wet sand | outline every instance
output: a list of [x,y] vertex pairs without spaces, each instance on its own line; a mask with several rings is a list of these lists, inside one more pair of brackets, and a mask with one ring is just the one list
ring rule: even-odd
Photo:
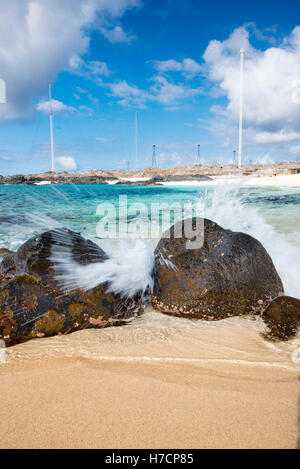
[[212,323],[192,321],[164,316],[151,310],[128,326],[100,330],[88,330],[65,336],[36,340],[8,349],[6,353],[7,363],[0,366],[0,420],[1,448],[210,448],[296,448],[298,444],[299,390],[300,364],[292,361],[292,353],[295,349],[295,342],[276,344],[265,341],[262,336],[264,326],[258,321],[238,318]]

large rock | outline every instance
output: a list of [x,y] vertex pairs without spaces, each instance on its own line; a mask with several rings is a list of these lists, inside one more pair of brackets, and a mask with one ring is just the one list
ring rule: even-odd
[[283,286],[270,257],[260,242],[248,235],[224,229],[212,221],[193,218],[185,222],[190,222],[193,230],[198,226],[202,226],[198,235],[203,235],[203,246],[196,249],[186,249],[189,241],[184,234],[179,238],[173,234],[181,231],[184,222],[179,222],[163,235],[155,251],[156,258],[154,273],[155,282],[152,302],[154,307],[163,312],[179,316],[202,318],[211,320],[225,318],[231,316],[248,314],[262,311],[273,298],[283,294]]
[[31,239],[21,246],[16,253],[7,253],[0,265],[0,275],[2,282],[0,289],[0,338],[4,339],[7,346],[13,345],[33,338],[67,333],[86,328],[97,327],[103,327],[122,324],[142,311],[141,303],[138,297],[126,300],[117,295],[107,292],[107,285],[103,284],[87,291],[79,289],[68,292],[62,290],[56,279],[49,256],[54,245],[67,247],[71,250],[73,259],[84,265],[94,262],[103,262],[107,257],[104,251],[97,245],[68,230],[61,230],[47,232]]
[[272,301],[264,312],[262,316],[268,327],[268,336],[271,338],[276,338],[282,340],[287,340],[291,337],[296,335],[300,325],[300,300],[292,297],[285,296],[281,296]]

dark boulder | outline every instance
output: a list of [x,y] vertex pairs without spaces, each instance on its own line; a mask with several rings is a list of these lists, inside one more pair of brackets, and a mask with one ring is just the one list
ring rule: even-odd
[[85,265],[95,262],[102,262],[107,259],[106,253],[96,244],[84,238],[79,234],[69,230],[63,229],[58,230],[53,230],[31,238],[20,247],[17,252],[15,258],[15,275],[26,273],[36,276],[40,280],[42,284],[48,287],[57,288],[56,274],[53,268],[50,257],[54,247],[69,249],[72,255],[72,259],[80,264]]
[[295,336],[300,326],[300,300],[292,297],[285,296],[281,296],[272,301],[262,315],[262,316],[268,327],[268,338],[276,338],[282,340],[287,340],[291,337]]
[[15,262],[15,257],[16,253],[4,248],[0,248],[0,285],[12,278],[14,276]]
[[[261,312],[272,299],[283,294],[283,286],[270,257],[260,242],[246,234],[226,230],[210,220],[194,218],[179,222],[163,235],[155,250],[154,289],[152,301],[154,307],[162,312],[185,317],[205,318],[210,320]],[[186,237],[184,233],[184,223],[189,224],[192,230],[199,238],[203,237],[203,244],[195,249],[188,249],[188,244],[193,235]],[[177,236],[183,230],[183,236]],[[197,222],[198,232],[195,231]]]
[[92,242],[69,230],[59,230],[44,233],[31,239],[21,246],[17,252],[6,256],[0,265],[0,272],[2,279],[0,286],[0,336],[8,346],[34,338],[68,333],[87,328],[104,327],[123,324],[142,311],[142,305],[139,297],[124,299],[119,295],[107,292],[107,284],[102,284],[87,291],[77,289],[70,291],[64,291],[57,282],[55,272],[49,258],[51,254],[53,246],[69,248],[72,254],[72,258],[80,264],[85,265],[95,262],[102,262],[108,257],[101,248]]

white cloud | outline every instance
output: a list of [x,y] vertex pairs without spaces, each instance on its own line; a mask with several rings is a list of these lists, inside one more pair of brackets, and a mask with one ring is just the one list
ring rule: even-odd
[[172,59],[164,61],[160,61],[158,60],[154,61],[154,67],[157,71],[162,72],[181,72],[188,78],[192,78],[201,72],[203,68],[201,65],[194,60],[190,58],[186,58],[181,62]]
[[141,108],[146,108],[147,93],[134,85],[130,85],[124,80],[113,83],[110,83],[107,85],[110,90],[113,97],[120,98],[118,102],[122,105],[127,107],[128,106],[135,106]]
[[173,71],[182,71],[182,64],[176,60],[170,59],[171,60],[161,61],[154,61],[154,68],[158,71],[164,72]]
[[[138,0],[76,0],[76,2],[68,0],[13,0],[1,0],[0,29],[0,64],[1,78],[5,80],[7,87],[7,104],[0,106],[0,117],[7,119],[23,119],[30,115],[34,107],[34,98],[47,92],[47,85],[50,79],[54,80],[59,72],[69,69],[71,57],[78,57],[88,51],[90,39],[91,26],[95,24],[100,25],[121,17],[128,8],[137,7],[142,3]],[[75,65],[74,58],[71,65]]]
[[255,138],[256,142],[261,143],[273,143],[286,142],[290,142],[296,140],[300,140],[300,132],[287,132],[283,130],[282,130],[278,132],[262,132],[257,134]]
[[108,77],[112,73],[109,69],[106,62],[96,61],[86,61],[84,60],[76,54],[71,56],[69,61],[69,65],[72,72],[89,80],[93,81],[97,84],[102,85],[103,81],[103,77]]
[[121,98],[118,102],[122,105],[127,107],[130,106],[142,108],[147,107],[147,103],[152,102],[157,102],[169,108],[174,108],[182,101],[190,97],[197,96],[203,92],[201,88],[193,88],[181,83],[174,83],[166,79],[166,77],[160,75],[152,76],[153,85],[149,89],[145,90],[138,88],[137,86],[128,84],[125,80],[107,84],[113,97]]
[[[53,113],[72,112],[76,110],[73,107],[65,105],[63,102],[53,99],[52,102],[52,109]],[[37,110],[42,112],[49,113],[50,111],[50,101],[41,101],[37,106]]]
[[189,97],[198,95],[202,93],[202,89],[198,88],[191,88],[181,83],[176,84],[169,81],[164,77],[159,75],[153,77],[154,85],[150,89],[151,95],[150,99],[158,102],[166,106],[175,106],[181,101]]
[[127,32],[125,32],[121,26],[115,26],[114,28],[110,29],[104,28],[106,27],[101,27],[100,29],[103,35],[112,43],[124,43],[131,44],[132,41],[136,39],[136,36]]
[[[300,138],[300,27],[296,27],[290,34],[276,42],[277,46],[270,47],[266,45],[266,50],[255,49],[251,44],[248,24],[234,30],[229,38],[223,41],[211,41],[208,46],[203,56],[206,63],[207,76],[212,86],[212,97],[226,96],[229,104],[210,108],[215,117],[208,120],[211,132],[215,139],[221,142],[228,142],[228,158],[237,147],[238,135],[240,59],[240,48],[245,48],[244,105],[243,156],[245,161],[253,161],[262,154],[268,153],[274,159],[286,160],[290,152],[290,142],[297,142]],[[268,42],[274,42],[272,38]],[[272,36],[274,31],[270,30]]]
[[244,107],[245,125],[254,127],[262,131],[278,133],[282,129],[287,132],[300,128],[300,106],[295,99],[298,91],[300,72],[300,27],[296,27],[289,36],[284,39],[280,46],[268,48],[264,51],[253,48],[249,41],[249,33],[245,27],[235,29],[228,39],[222,42],[218,41],[211,41],[203,55],[207,65],[210,79],[218,85],[230,101],[227,108],[228,116],[232,119],[237,120],[239,107],[239,51],[242,46],[245,50],[244,101]]
[[62,157],[57,157],[56,160],[65,170],[76,170],[77,168],[77,164],[74,158],[69,156],[60,156]]

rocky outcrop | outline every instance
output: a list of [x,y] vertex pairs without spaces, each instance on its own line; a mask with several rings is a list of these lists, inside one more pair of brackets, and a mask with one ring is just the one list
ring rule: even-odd
[[[156,258],[154,273],[155,282],[152,302],[155,308],[163,312],[179,316],[201,318],[212,320],[238,315],[245,315],[262,311],[271,300],[283,293],[283,286],[270,257],[260,242],[248,235],[224,229],[210,220],[193,218],[176,224],[168,232],[164,234],[155,251]],[[185,227],[184,223],[190,223],[194,234],[203,239],[203,245],[195,249],[188,249],[191,233],[187,239],[184,233]],[[183,231],[183,237],[175,236]],[[197,225],[201,227],[195,232]]]
[[296,335],[300,325],[300,300],[289,296],[281,296],[272,301],[262,315],[262,316],[268,327],[268,334],[269,338],[276,338],[282,340],[287,340],[291,337]]
[[120,180],[115,184],[120,185],[128,185],[137,186],[162,185],[163,182],[171,182],[194,181],[213,181],[213,179],[207,176],[203,175],[171,175],[161,176],[157,175],[152,177],[151,179],[134,181]]
[[0,286],[0,338],[4,339],[7,346],[13,345],[33,338],[68,333],[86,328],[103,327],[122,324],[142,311],[142,306],[138,297],[126,300],[115,294],[107,292],[107,285],[103,284],[86,291],[79,289],[67,292],[63,290],[57,282],[55,272],[49,258],[53,246],[67,246],[71,251],[73,259],[84,266],[93,262],[103,262],[107,257],[104,251],[97,245],[68,230],[61,230],[47,232],[31,239],[21,246],[16,253],[7,253],[0,265],[0,276],[2,280]]
[[93,175],[89,176],[74,175],[66,173],[60,174],[48,174],[43,178],[40,176],[29,175],[27,176],[22,175],[4,176],[0,176],[0,185],[34,185],[39,184],[45,182],[52,184],[65,185],[87,185],[92,184],[99,185],[106,184],[110,181],[117,181],[119,178],[111,177],[105,177]]
[[173,175],[159,176],[155,176],[151,178],[152,183],[161,182],[172,182],[193,181],[200,181],[198,182],[205,181],[211,181],[214,179],[210,177],[205,175],[195,174],[197,175],[191,174],[193,175]]

